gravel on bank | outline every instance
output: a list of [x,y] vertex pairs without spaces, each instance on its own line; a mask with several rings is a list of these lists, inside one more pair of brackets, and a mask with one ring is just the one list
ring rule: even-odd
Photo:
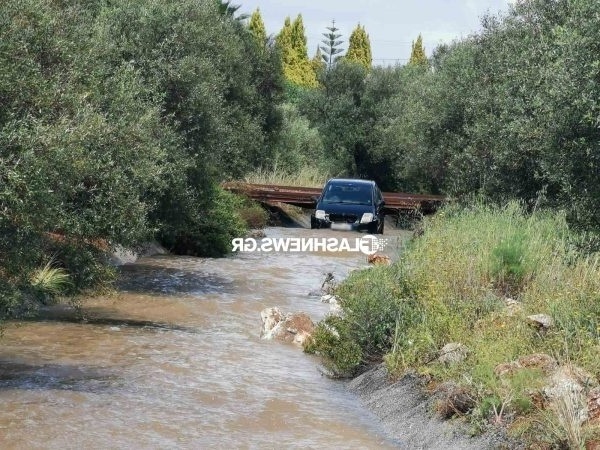
[[468,436],[466,428],[461,424],[454,421],[444,421],[434,416],[430,411],[431,398],[424,391],[422,382],[417,375],[407,375],[395,382],[390,382],[385,366],[381,364],[362,374],[349,382],[348,389],[360,397],[363,404],[380,419],[386,432],[392,440],[399,442],[401,448],[411,449],[478,450],[504,448],[512,448],[502,436],[491,434],[475,437]]

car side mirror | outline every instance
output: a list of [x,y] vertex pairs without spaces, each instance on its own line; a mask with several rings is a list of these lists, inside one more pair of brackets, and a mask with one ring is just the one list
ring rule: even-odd
[[312,196],[311,198],[316,204],[319,200],[320,196]]
[[379,206],[382,207],[384,207],[386,203],[384,202],[386,201],[382,200],[379,202]]

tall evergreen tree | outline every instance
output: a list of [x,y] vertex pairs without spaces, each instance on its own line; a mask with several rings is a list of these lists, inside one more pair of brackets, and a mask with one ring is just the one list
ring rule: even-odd
[[358,24],[351,34],[349,40],[349,47],[345,58],[350,61],[356,62],[362,64],[365,68],[370,69],[372,64],[372,57],[370,41],[369,37],[364,27]]
[[288,15],[285,19],[283,27],[276,37],[276,43],[281,54],[283,68],[285,78],[289,80],[290,68],[294,65],[295,55],[292,43],[292,26],[290,17]]
[[318,46],[316,52],[311,62],[311,65],[314,72],[318,79],[318,76],[319,72],[325,68],[326,64],[323,59],[323,55],[320,48]]
[[300,86],[311,87],[317,84],[315,73],[308,58],[307,45],[307,41],[302,20],[302,16],[298,15],[293,24],[288,16],[285,20],[284,26],[276,40],[282,54],[283,68],[285,78],[289,81]]
[[426,66],[429,64],[424,50],[422,37],[420,33],[415,43],[413,40],[412,46],[412,50],[409,62],[410,65]]
[[249,25],[249,30],[253,34],[260,47],[264,46],[267,41],[267,36],[266,29],[258,7],[252,14],[250,18]]
[[332,21],[332,26],[325,28],[330,32],[322,34],[326,38],[322,40],[323,45],[319,48],[324,52],[322,56],[323,59],[327,65],[327,70],[331,69],[340,58],[339,52],[340,53],[344,50],[339,47],[344,41],[339,39],[341,36],[337,27],[335,27],[335,21]]
[[302,16],[299,14],[296,18],[292,24],[291,34],[292,42],[292,46],[300,60],[308,60],[307,39],[305,33]]

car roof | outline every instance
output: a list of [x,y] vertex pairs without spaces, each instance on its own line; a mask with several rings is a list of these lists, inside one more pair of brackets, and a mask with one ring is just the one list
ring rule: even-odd
[[369,185],[373,185],[376,183],[372,180],[358,179],[356,179],[335,178],[328,180],[327,184],[354,184]]

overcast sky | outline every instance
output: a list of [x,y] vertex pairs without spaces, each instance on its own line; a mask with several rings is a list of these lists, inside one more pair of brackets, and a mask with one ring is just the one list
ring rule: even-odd
[[347,48],[349,35],[358,23],[364,25],[370,37],[374,63],[386,65],[398,63],[403,64],[410,57],[411,43],[421,32],[427,55],[441,42],[450,42],[454,39],[466,36],[480,29],[480,18],[487,12],[495,13],[506,12],[512,0],[315,0],[238,0],[231,3],[241,5],[240,12],[249,14],[259,8],[269,34],[276,34],[281,30],[286,16],[290,16],[292,21],[298,14],[302,15],[308,41],[309,57],[312,58],[322,37],[321,33],[326,32],[325,27],[330,26],[333,18],[345,42],[342,46]]

